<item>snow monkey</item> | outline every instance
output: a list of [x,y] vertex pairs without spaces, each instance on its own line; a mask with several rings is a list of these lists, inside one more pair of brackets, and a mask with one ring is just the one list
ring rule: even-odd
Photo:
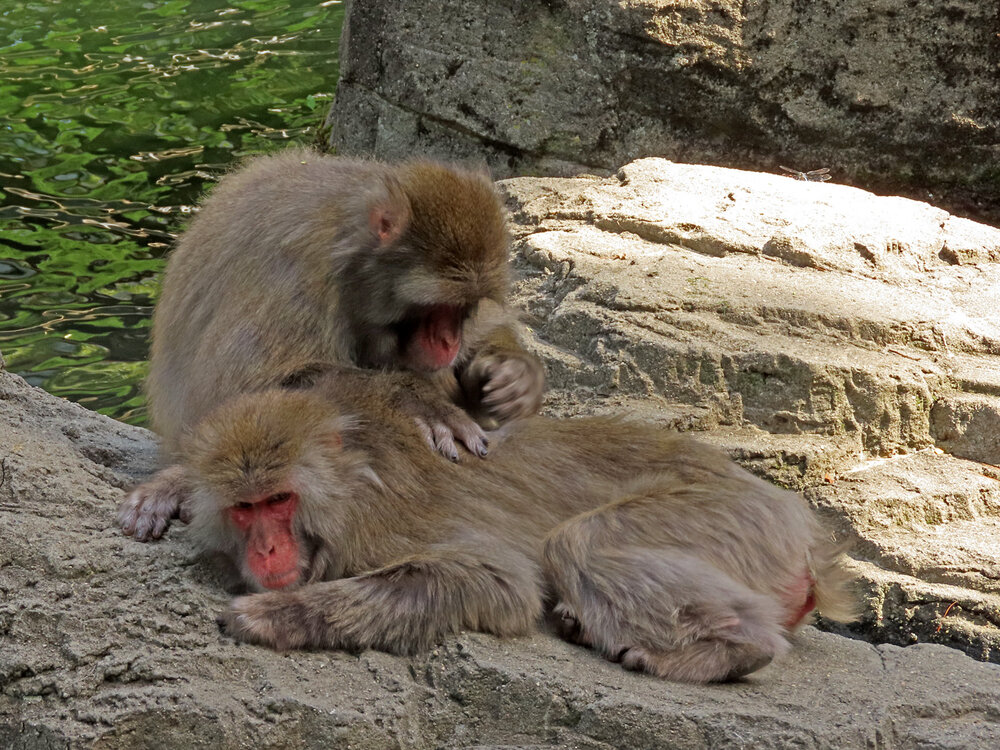
[[300,389],[271,389],[235,398],[208,415],[183,444],[182,461],[192,485],[189,535],[204,549],[224,552],[236,563],[252,593],[234,600],[219,622],[232,637],[281,649],[317,647],[408,653],[428,648],[445,634],[467,628],[509,637],[533,631],[546,610],[567,636],[628,667],[671,679],[698,682],[730,680],[758,669],[788,648],[787,636],[816,607],[832,620],[851,620],[855,606],[843,560],[802,498],[753,476],[713,448],[653,426],[615,418],[550,419],[535,416],[511,422],[492,435],[490,460],[449,463],[427,451],[418,427],[393,404],[394,392],[407,389],[412,373],[333,372]]
[[[508,240],[503,209],[489,177],[427,160],[394,165],[326,156],[307,150],[293,149],[256,159],[220,181],[180,239],[168,262],[162,293],[153,318],[151,364],[147,387],[153,428],[160,434],[169,465],[182,434],[217,404],[234,395],[293,382],[317,362],[373,369],[404,369],[422,373],[435,387],[419,384],[400,404],[416,421],[426,441],[451,460],[459,460],[458,441],[479,457],[487,453],[486,437],[474,416],[502,423],[539,410],[544,376],[540,362],[521,348],[512,316],[503,307],[508,281]],[[174,464],[128,494],[117,517],[124,532],[142,541],[161,536],[173,516],[187,520],[185,476]]]

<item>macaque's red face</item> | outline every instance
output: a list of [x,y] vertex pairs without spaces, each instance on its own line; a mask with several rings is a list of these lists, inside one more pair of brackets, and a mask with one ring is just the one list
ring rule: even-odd
[[297,583],[300,577],[299,564],[299,546],[292,527],[299,499],[295,493],[279,492],[260,497],[252,501],[242,502],[228,508],[229,518],[242,533],[245,541],[246,568],[261,586],[268,589],[282,589]]
[[457,357],[462,341],[462,329],[465,313],[461,307],[443,304],[425,307],[406,346],[404,354],[407,366],[416,371],[431,371],[451,367]]

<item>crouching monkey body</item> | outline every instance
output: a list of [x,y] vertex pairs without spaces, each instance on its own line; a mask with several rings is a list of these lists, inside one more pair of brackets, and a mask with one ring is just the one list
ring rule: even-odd
[[320,647],[411,652],[429,647],[447,633],[467,628],[507,636],[531,632],[547,609],[560,621],[564,635],[632,668],[680,681],[730,680],[760,668],[788,647],[787,636],[815,605],[830,619],[851,619],[854,605],[840,557],[801,498],[756,478],[710,447],[652,426],[610,418],[556,420],[534,417],[509,424],[494,439],[491,461],[451,464],[427,452],[416,427],[390,407],[391,391],[407,374],[340,373],[301,391],[267,391],[235,399],[209,416],[185,445],[183,455],[193,483],[192,532],[203,547],[228,552],[255,593],[236,599],[220,621],[235,638],[280,648]]

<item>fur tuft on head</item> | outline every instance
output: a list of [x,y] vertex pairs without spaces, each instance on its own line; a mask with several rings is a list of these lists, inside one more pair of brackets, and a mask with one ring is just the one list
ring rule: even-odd
[[411,206],[412,220],[401,240],[418,246],[426,255],[429,270],[444,282],[461,282],[461,291],[454,300],[438,299],[456,304],[470,304],[482,298],[503,302],[508,287],[507,266],[509,240],[503,208],[493,184],[485,174],[423,160],[416,160],[402,165],[399,172],[399,180]]
[[334,414],[330,404],[313,394],[299,391],[271,390],[239,396],[228,402],[205,418],[184,443],[181,459],[193,469],[196,478],[213,487],[231,504],[246,498],[286,489],[299,489],[292,486],[298,469],[325,455],[328,459],[341,449],[343,430],[349,426],[350,420]]

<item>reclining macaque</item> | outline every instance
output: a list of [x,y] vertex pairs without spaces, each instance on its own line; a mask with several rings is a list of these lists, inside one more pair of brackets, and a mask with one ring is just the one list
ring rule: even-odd
[[[512,316],[503,307],[508,284],[508,240],[503,209],[488,176],[423,160],[394,165],[326,156],[307,150],[292,149],[254,160],[219,182],[172,252],[153,320],[150,376],[147,385],[152,422],[168,461],[174,457],[181,435],[219,403],[235,395],[296,381],[312,361],[375,369],[403,369],[426,374],[432,387],[419,383],[400,407],[406,409],[428,443],[453,461],[460,456],[456,441],[481,457],[487,453],[486,437],[473,415],[503,422],[538,411],[544,381],[541,363],[521,348]],[[170,466],[130,493],[118,513],[123,531],[142,541],[160,536],[174,516],[186,520],[186,479],[178,466]]]
[[842,559],[802,498],[750,475],[715,449],[654,426],[613,418],[548,419],[537,417],[512,422],[495,433],[489,461],[445,462],[428,451],[416,426],[393,406],[394,393],[406,388],[410,373],[338,372],[322,376],[303,390],[275,389],[237,397],[206,417],[182,448],[193,487],[190,534],[203,549],[227,552],[254,593],[234,600],[220,621],[232,637],[281,649],[319,647],[408,653],[428,648],[445,634],[468,628],[507,637],[532,632],[547,609],[561,621],[564,634],[627,667],[678,680],[701,682],[734,679],[758,669],[788,648],[787,636],[815,606],[835,621],[853,618],[854,604]]

